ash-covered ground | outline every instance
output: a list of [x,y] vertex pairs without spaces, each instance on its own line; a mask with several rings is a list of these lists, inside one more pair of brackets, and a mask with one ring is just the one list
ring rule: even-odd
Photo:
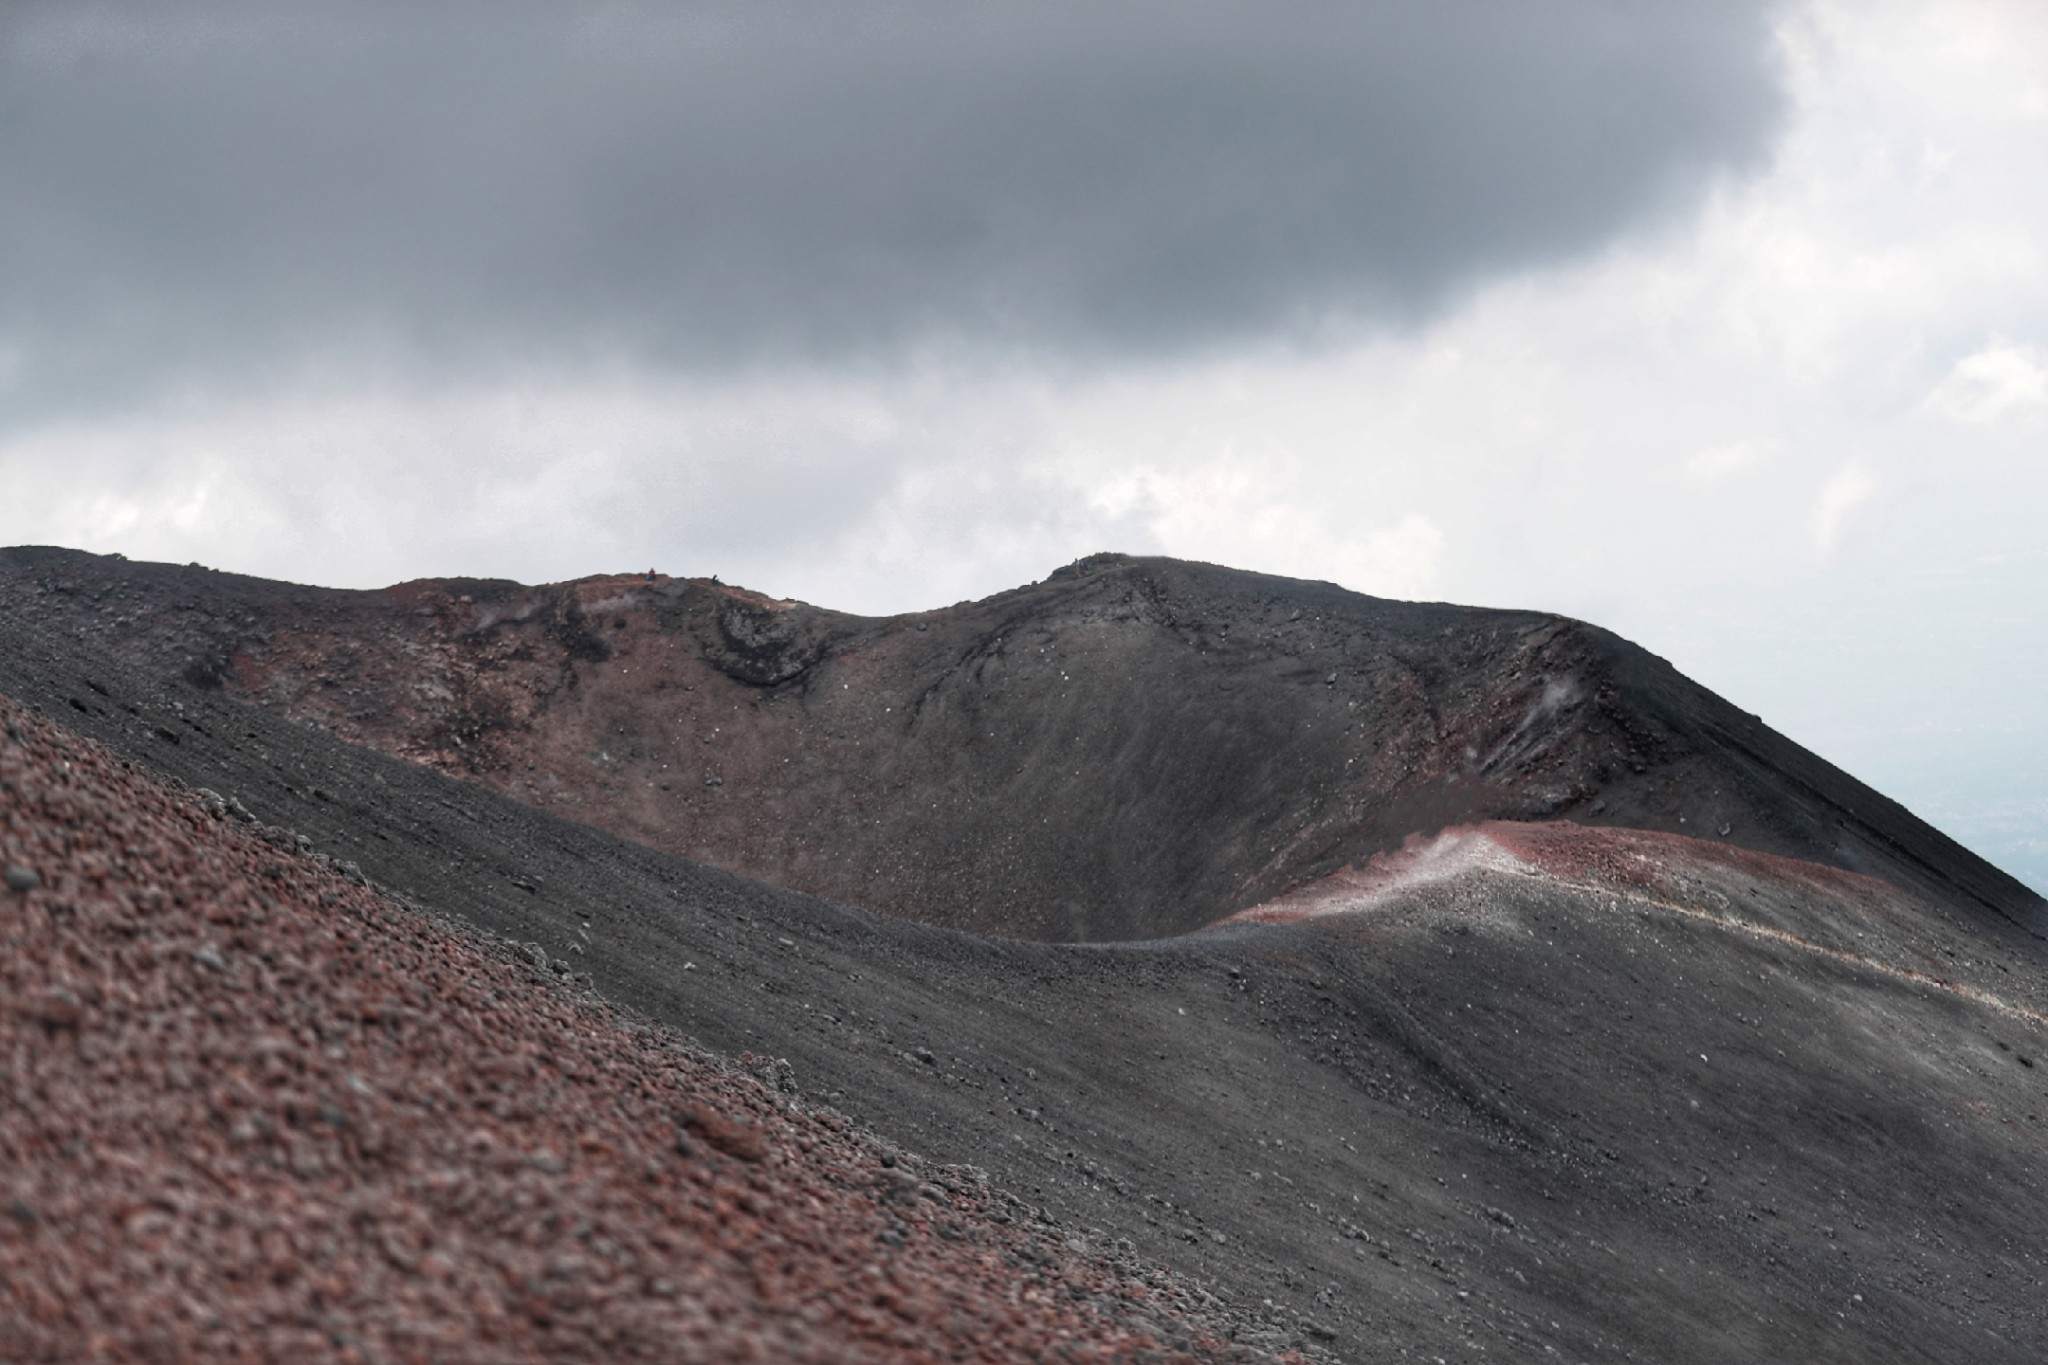
[[346,1359],[350,1360],[1195,1361],[1263,1358],[1224,1339],[1245,1329],[1198,1290],[1045,1223],[971,1167],[929,1165],[826,1109],[803,1105],[774,1063],[732,1067],[662,1030],[628,1022],[553,969],[546,955],[455,931],[376,893],[352,867],[319,856],[210,791],[179,792],[0,697],[0,987],[0,1069],[9,1103],[0,1112],[0,1355],[9,1361]]
[[[176,571],[98,562],[109,578],[15,592],[0,630],[0,691],[174,780],[219,793],[278,839],[351,864],[394,897],[526,949],[552,972],[726,1057],[751,1052],[810,1105],[839,1109],[934,1167],[971,1166],[1091,1248],[1116,1247],[1226,1301],[1239,1344],[1350,1359],[2039,1360],[2048,1348],[2039,1284],[2048,1206],[2038,1183],[2047,1101],[2040,903],[1840,773],[1758,729],[1734,747],[1734,709],[1612,645],[1580,706],[1535,735],[1544,690],[1487,698],[1515,669],[1425,644],[1432,630],[1541,651],[1510,621],[1444,615],[1380,666],[1353,640],[1359,676],[1416,677],[1423,701],[1383,704],[1388,716],[1500,715],[1498,783],[1444,758],[1426,786],[1275,795],[1292,774],[1357,755],[1306,738],[1345,676],[1266,653],[1221,676],[1178,606],[1171,625],[1085,623],[1141,642],[1120,663],[1180,719],[1121,749],[1085,728],[1071,750],[1059,723],[1120,705],[1070,640],[1063,680],[1084,696],[1063,712],[1049,673],[1002,705],[994,679],[944,714],[1006,717],[1047,767],[1076,764],[1075,800],[1148,752],[1163,804],[1135,806],[1150,822],[1244,786],[1208,816],[1226,849],[1121,920],[1088,904],[1021,915],[1017,938],[962,932],[938,895],[919,922],[763,884],[553,814],[604,812],[501,792],[338,739],[321,708],[190,667],[149,617],[161,608],[234,627],[196,594],[189,609],[149,596]],[[827,704],[893,638],[967,627],[903,621],[749,683],[711,639],[673,632],[673,695],[732,684],[757,758],[768,741],[876,746],[870,766],[901,777],[949,750],[888,766],[892,732]],[[591,722],[604,668],[651,668],[659,623],[634,648],[586,660],[519,726],[555,745]],[[903,831],[913,822],[893,790],[966,819],[908,777],[837,793],[866,803],[793,832],[828,841],[858,816]],[[1220,571],[1141,563],[1082,569],[1028,591],[1027,607],[1136,573],[1216,584],[1211,604],[1249,588]],[[1017,829],[1014,883],[989,882],[989,905],[1040,904],[1060,883],[1048,836]],[[1182,861],[1130,842],[1154,825],[1111,823],[1073,857],[1131,869]],[[1259,579],[1278,622],[1369,611],[1312,586]],[[1036,807],[970,764],[953,801],[1021,827]],[[315,602],[303,632],[274,617],[265,658],[314,658],[337,629]],[[1600,774],[1604,785],[1550,810],[1494,809],[1566,771]],[[1260,710],[1302,722],[1240,751],[1207,728]],[[1119,923],[1145,929],[1147,942],[1036,942],[1074,913],[1106,939]],[[870,833],[843,849],[849,885],[938,886],[859,873],[882,839]],[[1337,812],[1371,807],[1382,824],[1345,842]],[[1002,667],[1021,675],[1026,622],[1005,628]],[[801,818],[768,794],[749,819]],[[1288,667],[1305,701],[1259,671]],[[859,766],[835,750],[820,781]]]

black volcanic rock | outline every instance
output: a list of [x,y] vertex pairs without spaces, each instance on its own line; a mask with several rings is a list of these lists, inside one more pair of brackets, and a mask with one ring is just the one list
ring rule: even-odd
[[2048,921],[2041,899],[1885,798],[1608,631],[1557,616],[1378,600],[1330,586],[1160,559],[1095,555],[1028,587],[938,611],[884,619],[853,617],[705,581],[621,576],[539,588],[472,580],[420,582],[372,593],[299,588],[202,570],[35,549],[0,551],[0,613],[113,649],[144,664],[646,843],[795,889],[920,920],[1018,937],[1079,941],[1146,939],[1196,928],[1422,834],[1489,819],[1573,821],[1686,834],[1869,873],[2043,933]]

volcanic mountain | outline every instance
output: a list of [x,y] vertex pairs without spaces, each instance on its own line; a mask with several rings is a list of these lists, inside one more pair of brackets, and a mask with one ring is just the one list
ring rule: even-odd
[[1666,831],[1858,871],[2040,929],[2039,898],[1885,799],[1617,636],[1563,617],[1378,600],[1330,587],[1166,560],[1099,554],[1032,586],[945,610],[881,619],[848,616],[707,581],[627,574],[536,588],[501,581],[425,580],[378,592],[341,592],[45,550],[0,552],[0,611],[380,750],[673,853],[848,904],[985,934],[1078,942],[1144,939],[1186,932],[1436,830],[1487,820],[1550,820]]
[[[2038,1360],[2048,1353],[2040,1160],[2048,1134],[2048,905],[1888,801],[1606,631],[1553,616],[1378,601],[1328,587],[1167,561],[1098,556],[992,600],[897,619],[852,618],[706,581],[632,573],[543,588],[459,579],[350,594],[50,550],[0,551],[0,691],[162,779],[272,848],[288,885],[301,861],[368,882],[392,927],[424,915],[716,1053],[750,1055],[793,1110],[828,1103],[939,1171],[976,1169],[1036,1227],[1206,1285],[1240,1343],[1347,1359]],[[90,845],[69,805],[38,850],[52,877],[147,877],[147,860]],[[80,1199],[120,1207],[116,1161],[80,1167]],[[119,1137],[97,1129],[44,1141],[73,1154]],[[0,1143],[17,1185],[30,1158]]]

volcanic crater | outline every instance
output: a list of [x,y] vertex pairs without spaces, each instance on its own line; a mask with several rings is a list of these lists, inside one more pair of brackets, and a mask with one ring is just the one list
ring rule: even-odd
[[[1017,1358],[1113,1359],[1290,1351],[1336,1359],[2038,1360],[2048,1349],[2041,1304],[2048,904],[1891,802],[1610,632],[1553,615],[1383,601],[1331,587],[1166,560],[1099,554],[987,601],[870,619],[649,571],[540,587],[453,578],[350,593],[31,547],[0,552],[0,693],[41,716],[10,722],[7,859],[36,884],[9,894],[8,966],[29,1009],[10,1052],[12,1093],[68,1097],[0,1127],[0,1169],[32,1216],[0,1222],[19,1355],[124,1340],[144,1316],[91,1318],[88,1272],[31,1271],[39,1246],[122,1246],[140,1187],[180,1190],[170,1215],[228,1228],[216,1127],[245,1110],[301,1127],[319,1100],[229,1093],[208,1119],[176,1085],[153,1100],[157,1126],[118,1132],[92,1116],[109,1096],[158,1093],[136,1068],[170,1016],[212,1033],[186,1068],[272,1067],[285,1010],[359,1011],[319,969],[225,987],[192,953],[232,930],[246,954],[327,962],[304,936],[350,937],[423,1021],[472,1040],[485,981],[515,1036],[576,1055],[512,1121],[450,1075],[468,1054],[436,1042],[333,1060],[470,1098],[406,1111],[421,1153],[509,1198],[455,1142],[469,1104],[516,1140],[587,1152],[593,1190],[650,1160],[647,1135],[728,1161],[731,1111],[793,1149],[777,1177],[820,1201],[800,1262],[731,1209],[653,1249],[630,1217],[602,1235],[652,1264],[618,1315],[583,1297],[557,1318],[492,1248],[505,1238],[556,1247],[561,1228],[433,1207],[399,1243],[418,1265],[433,1226],[461,1229],[436,1262],[499,1295],[490,1323],[446,1295],[404,1332],[297,1290],[251,1317],[231,1264],[275,1275],[279,1253],[188,1239],[179,1284],[200,1325],[161,1340],[217,1347],[207,1322],[357,1358],[407,1358],[430,1328],[465,1349],[601,1356],[607,1325],[669,1322],[645,1286],[659,1279],[732,1330],[672,1338],[676,1360],[828,1351],[788,1316],[846,1336],[847,1359],[962,1357],[1007,1283]],[[939,1180],[950,1215],[890,1221],[848,1132]],[[883,1323],[844,1239],[875,1238],[884,1273],[937,1295]],[[291,1175],[289,1140],[261,1198],[300,1199],[323,1178],[398,1198],[329,1145],[330,1172]],[[174,882],[120,822],[144,817],[193,841]],[[146,1005],[120,994],[169,956],[182,964]],[[562,1107],[617,1116],[556,1133]],[[92,780],[96,807],[43,794]],[[981,1269],[947,1260],[947,1226]]]
[[851,617],[705,580],[618,574],[536,589],[499,581],[423,580],[375,593],[306,589],[211,573],[17,551],[0,563],[0,608],[336,734],[669,852],[847,904],[985,934],[1092,943],[1183,934],[1422,833],[1482,820],[1554,820],[1682,833],[1862,872],[2025,918],[2039,899],[1880,796],[1611,633],[1557,616],[1377,600],[1335,588],[1158,559],[1093,555],[1032,586],[942,611],[882,619]]

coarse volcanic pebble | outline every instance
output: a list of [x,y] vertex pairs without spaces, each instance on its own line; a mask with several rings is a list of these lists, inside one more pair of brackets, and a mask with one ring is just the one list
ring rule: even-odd
[[963,1168],[933,1168],[658,1031],[634,1025],[508,949],[438,924],[194,800],[0,698],[0,864],[28,870],[0,894],[0,1360],[163,1360],[1190,1361],[1256,1359],[1184,1317],[1171,1279],[1077,1249]]

